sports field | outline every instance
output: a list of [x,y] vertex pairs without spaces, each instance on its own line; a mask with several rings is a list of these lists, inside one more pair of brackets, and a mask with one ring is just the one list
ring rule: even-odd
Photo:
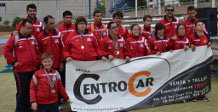
[[[210,101],[208,102],[201,101],[195,102],[191,102],[176,104],[161,106],[153,108],[140,110],[134,111],[132,112],[217,112],[218,100],[218,77],[212,77],[212,88],[211,92],[206,96],[208,96]],[[14,112],[16,104],[15,100],[16,90],[15,81],[12,73],[0,73],[0,112]],[[2,54],[0,54],[0,70],[1,72],[4,68],[6,64],[6,62]],[[64,109],[65,108],[62,112],[68,112],[70,111],[70,107],[68,105],[64,105]],[[9,36],[5,34],[3,35],[1,35],[2,33],[0,32],[0,39],[4,38],[8,38]]]

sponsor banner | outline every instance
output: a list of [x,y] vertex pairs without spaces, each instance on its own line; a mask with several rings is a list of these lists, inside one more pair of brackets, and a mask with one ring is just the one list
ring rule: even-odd
[[190,99],[204,95],[210,91],[210,68],[209,68],[212,57],[212,53],[211,48],[207,48],[206,46],[202,46],[197,48],[195,52],[190,50],[186,51],[182,50],[178,50],[171,52],[164,53],[160,56],[153,55],[131,59],[131,61],[127,63],[123,60],[115,59],[111,62],[107,61],[105,62],[100,60],[98,61],[88,61],[84,62],[80,61],[76,61],[68,62],[66,70],[66,89],[68,94],[70,98],[73,102],[71,105],[71,109],[75,111],[84,112],[111,112],[125,110],[133,110],[145,108],[149,108],[162,105],[175,103]]

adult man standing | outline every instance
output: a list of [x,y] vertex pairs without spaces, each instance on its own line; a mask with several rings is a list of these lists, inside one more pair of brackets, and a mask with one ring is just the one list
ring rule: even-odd
[[[29,6],[28,4],[26,8],[27,14],[27,15],[26,19],[32,23],[33,25],[32,33],[30,34],[33,34],[37,39],[38,34],[43,31],[43,25],[41,21],[40,23],[39,19],[38,21],[36,16],[37,12],[37,8],[35,4],[29,4]],[[21,23],[23,22],[20,22],[17,27],[16,30],[17,31],[19,31],[21,28]],[[15,34],[14,32],[13,34]]]
[[63,14],[63,23],[58,26],[58,30],[60,31],[63,36],[63,42],[65,43],[66,40],[70,33],[75,31],[75,26],[72,22],[73,15],[72,12],[68,11],[64,11]]
[[23,20],[21,23],[21,27],[17,34],[11,36],[5,46],[4,55],[6,59],[8,64],[12,64],[14,68],[14,75],[16,83],[17,90],[16,99],[16,112],[31,112],[30,103],[30,92],[29,94],[30,88],[30,83],[32,76],[37,69],[38,64],[39,66],[40,54],[37,41],[33,35],[31,35],[32,30],[33,26],[31,21],[27,20]]
[[88,28],[88,30],[92,32],[96,38],[98,42],[98,44],[99,44],[103,43],[100,41],[104,40],[102,39],[107,36],[107,29],[106,25],[102,24],[102,12],[98,10],[97,10],[93,12],[94,23],[89,25]]
[[179,19],[174,17],[174,6],[172,5],[166,5],[165,7],[165,11],[166,15],[157,23],[159,23],[163,24],[165,27],[165,36],[168,38],[176,39],[176,30],[177,26],[179,23]]
[[152,38],[152,34],[154,30],[155,29],[151,28],[152,18],[150,15],[145,15],[143,18],[144,25],[142,29],[142,36],[143,36],[147,39],[148,39]]

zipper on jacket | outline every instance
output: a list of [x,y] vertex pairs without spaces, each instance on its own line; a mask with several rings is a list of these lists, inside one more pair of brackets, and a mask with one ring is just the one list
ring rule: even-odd
[[33,63],[33,56],[31,48],[29,42],[28,38],[26,38],[27,42],[29,48],[31,53],[30,52],[31,56],[32,60],[31,59],[32,63],[32,66],[34,66]]

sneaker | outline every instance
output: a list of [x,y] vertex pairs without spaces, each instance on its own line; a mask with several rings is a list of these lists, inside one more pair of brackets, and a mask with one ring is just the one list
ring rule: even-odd
[[62,106],[58,106],[59,111],[63,110],[63,107]]
[[205,96],[201,99],[204,100],[202,101],[209,102],[209,100],[207,96]]

